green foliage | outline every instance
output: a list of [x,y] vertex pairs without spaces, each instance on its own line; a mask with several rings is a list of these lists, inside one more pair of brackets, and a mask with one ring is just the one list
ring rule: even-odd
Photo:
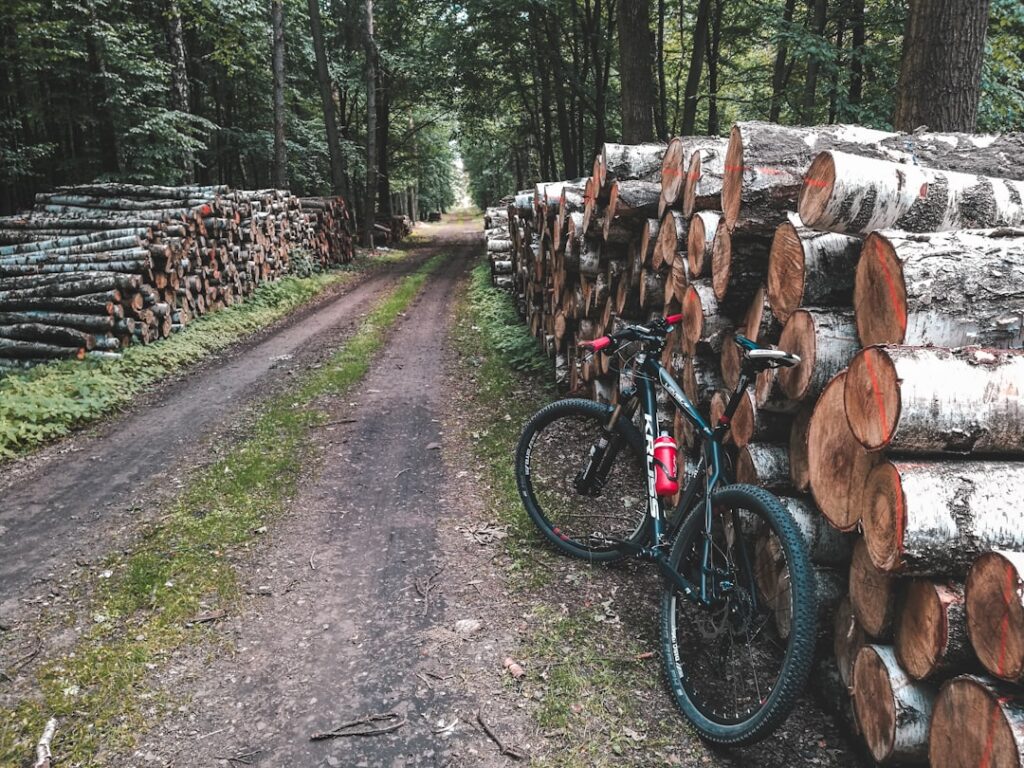
[[474,269],[468,295],[471,309],[476,325],[488,349],[501,356],[507,365],[515,370],[523,372],[537,372],[549,369],[550,363],[539,351],[537,343],[520,320],[506,293],[491,286],[489,266],[482,263]]
[[69,765],[110,764],[110,756],[131,747],[139,735],[156,722],[167,705],[151,687],[147,675],[188,642],[201,642],[208,630],[187,623],[203,612],[232,609],[240,591],[231,560],[252,546],[259,530],[282,514],[310,463],[318,460],[309,432],[327,418],[316,402],[325,395],[344,393],[364,375],[373,356],[383,345],[388,330],[445,257],[441,255],[428,262],[379,301],[354,336],[321,368],[301,379],[293,390],[271,400],[247,427],[247,436],[221,458],[195,474],[158,523],[145,534],[131,552],[112,555],[103,566],[112,576],[103,584],[89,609],[93,621],[66,654],[44,664],[37,674],[38,691],[32,696],[0,707],[0,765],[18,765],[31,750],[48,717],[60,718],[60,759]]

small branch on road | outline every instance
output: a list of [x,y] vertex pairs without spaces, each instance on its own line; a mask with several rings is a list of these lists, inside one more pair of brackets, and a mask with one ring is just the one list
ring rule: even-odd
[[338,425],[355,423],[359,420],[352,418],[346,418],[342,419],[334,420],[322,423],[323,424],[314,425],[314,428],[321,428]]
[[[363,736],[375,736],[396,731],[407,723],[407,719],[394,712],[388,712],[368,715],[340,725],[330,731],[314,733],[309,738],[314,741],[336,738]],[[372,727],[372,723],[389,722],[387,726]],[[360,730],[358,726],[371,726]]]
[[490,727],[483,718],[481,711],[478,710],[475,718],[484,731],[487,736],[498,746],[500,754],[505,755],[515,760],[520,760],[526,758],[525,754],[511,747],[506,746]]
[[410,471],[412,469],[408,467],[401,470],[397,473],[396,474],[394,479],[396,479],[402,475],[403,474]]
[[443,566],[423,582],[415,581],[414,584],[416,590],[423,600],[423,608],[420,615],[425,615],[429,609],[429,596],[432,589],[437,586],[434,580],[445,570],[445,566]]
[[36,751],[36,761],[32,768],[50,768],[52,763],[52,757],[51,746],[57,727],[57,719],[51,717],[47,723],[40,739],[37,744]]
[[256,750],[251,752],[235,756],[217,756],[216,759],[223,760],[233,763],[239,763],[245,765],[253,765],[252,761],[249,759],[262,753],[263,750]]
[[315,550],[311,554],[309,558],[309,565],[312,571],[318,570],[314,562]]
[[187,626],[191,626],[214,622],[219,620],[225,618],[226,614],[225,610],[214,610],[197,616],[191,620],[187,622]]

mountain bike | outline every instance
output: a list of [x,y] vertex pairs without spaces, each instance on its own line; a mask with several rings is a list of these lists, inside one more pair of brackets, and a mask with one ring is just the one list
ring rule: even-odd
[[[683,317],[676,314],[580,344],[594,353],[616,354],[620,362],[620,397],[615,407],[580,398],[559,400],[541,409],[525,426],[515,456],[518,490],[528,514],[548,542],[562,553],[596,563],[612,563],[631,557],[654,561],[663,575],[660,628],[662,656],[670,690],[679,709],[704,740],[721,745],[748,744],[768,736],[789,715],[807,679],[813,657],[817,618],[815,580],[805,543],[793,518],[775,496],[755,486],[733,484],[723,442],[745,389],[762,369],[796,366],[800,357],[735,336],[743,358],[739,382],[717,424],[709,424],[659,361],[668,333]],[[675,447],[666,434],[656,438],[658,385],[693,426],[698,437],[697,464],[682,492],[665,479],[673,472],[665,449]]]

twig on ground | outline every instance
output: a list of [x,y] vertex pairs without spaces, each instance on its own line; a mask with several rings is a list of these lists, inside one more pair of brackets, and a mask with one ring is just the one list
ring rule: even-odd
[[432,589],[437,586],[434,580],[445,570],[445,566],[442,566],[422,583],[422,587],[420,581],[415,581],[414,584],[416,590],[423,600],[423,608],[420,614],[425,615],[429,609],[429,596]]
[[403,474],[410,471],[411,469],[412,468],[408,467],[401,470],[395,475],[395,480]]
[[242,754],[235,756],[217,756],[216,759],[222,760],[226,760],[233,763],[240,763],[244,765],[252,765],[252,761],[248,758],[254,757],[262,753],[264,750],[256,750],[251,752]]
[[[329,731],[313,733],[310,737],[312,741],[355,736],[374,736],[389,733],[397,730],[407,724],[407,719],[395,712],[388,712],[368,715],[340,725]],[[361,730],[352,730],[360,726],[370,726],[374,723],[391,721],[389,725],[377,727],[371,727]]]
[[345,418],[326,422],[315,426],[315,427],[320,428],[342,424],[348,424],[355,423],[359,420],[352,418]]
[[486,735],[498,746],[500,754],[505,755],[515,760],[525,759],[525,755],[514,748],[506,746],[485,721],[482,716],[482,712],[478,710],[476,716],[476,720],[483,729]]
[[36,645],[33,650],[16,661],[5,671],[2,671],[4,677],[9,681],[13,681],[10,675],[17,672],[23,667],[32,661],[40,652],[42,648],[42,641],[38,636],[36,639]]
[[41,737],[37,744],[36,751],[36,761],[33,768],[51,768],[52,760],[51,744],[55,734],[57,726],[57,718],[51,717],[48,721]]
[[315,550],[310,554],[309,561],[310,569],[314,571],[318,568],[317,567],[314,562]]
[[218,621],[226,616],[226,612],[223,610],[214,610],[197,616],[186,623],[190,626],[207,623]]

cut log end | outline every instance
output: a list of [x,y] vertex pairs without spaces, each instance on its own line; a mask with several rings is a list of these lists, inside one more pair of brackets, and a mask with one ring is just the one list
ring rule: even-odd
[[889,343],[902,344],[906,335],[908,313],[907,297],[902,268],[894,247],[884,236],[873,232],[865,241],[856,272],[854,292],[854,304],[858,334],[862,344],[866,346]]
[[956,768],[982,766],[1018,766],[1024,764],[1024,734],[1020,724],[1024,716],[1024,708],[1019,692],[968,674],[946,682],[936,700],[929,735],[929,760],[932,768]]
[[724,385],[730,389],[734,389],[738,384],[741,371],[742,363],[741,355],[739,349],[734,340],[736,336],[732,332],[726,336],[723,343],[720,362],[722,378]]
[[775,231],[769,257],[768,278],[768,294],[773,314],[784,325],[796,309],[800,307],[804,291],[804,253],[803,246],[796,227],[790,222],[783,222]]
[[682,312],[683,318],[681,326],[682,330],[681,338],[684,352],[692,355],[703,333],[704,315],[700,296],[694,285],[689,285],[686,290],[682,304]]
[[903,593],[903,601],[895,631],[895,649],[901,665],[911,677],[918,680],[927,678],[937,671],[943,660],[944,651],[948,646],[949,631],[948,616],[944,601],[957,598],[946,585],[923,579],[913,579],[907,585]]
[[732,269],[732,238],[724,216],[715,232],[712,253],[712,284],[716,298],[720,301],[724,300],[728,293]]
[[686,171],[685,182],[683,186],[683,214],[688,218],[692,215],[695,204],[695,188],[701,177],[702,171],[701,151],[694,151],[691,156]]
[[893,578],[877,569],[871,561],[863,538],[859,538],[854,547],[850,565],[849,580],[849,594],[852,607],[857,620],[865,633],[872,637],[881,639],[889,635],[895,615],[894,605]]
[[816,342],[817,338],[813,316],[805,311],[798,310],[792,314],[785,326],[779,341],[780,349],[799,356],[801,361],[796,367],[781,369],[778,374],[781,387],[786,396],[794,400],[801,400],[806,396],[814,373],[816,358]]
[[966,582],[966,609],[968,634],[977,657],[989,672],[1004,679],[1018,681],[1024,678],[1024,585],[1020,569],[1024,567],[1024,555],[1007,552],[990,552],[982,555],[973,563]]
[[796,412],[789,436],[790,456],[790,474],[793,488],[800,492],[806,492],[810,489],[808,446],[808,433],[813,410],[813,406],[806,404]]
[[896,735],[896,705],[894,693],[887,669],[883,661],[872,646],[864,646],[857,655],[853,670],[853,688],[856,713],[863,737],[875,759],[880,762],[886,760],[892,753]]
[[866,449],[873,450],[884,448],[891,440],[900,417],[900,390],[896,368],[891,358],[884,349],[868,348],[859,353],[849,365],[844,396],[848,422],[854,435]]
[[690,218],[687,243],[687,259],[690,277],[701,277],[706,269],[705,262],[705,257],[707,242],[707,235],[703,218],[699,217]]
[[805,225],[809,227],[815,227],[826,210],[834,189],[836,174],[835,164],[831,153],[823,152],[816,156],[805,174],[798,202],[798,212]]
[[739,126],[733,126],[730,135],[726,153],[722,187],[722,206],[724,219],[731,228],[738,219],[740,210],[743,180],[743,143],[742,134]]
[[684,176],[685,150],[685,143],[681,138],[675,137],[669,143],[662,159],[661,190],[661,200],[665,210],[675,207],[682,197]]
[[878,569],[887,572],[898,571],[901,565],[903,545],[903,533],[906,523],[906,501],[899,472],[891,462],[884,462],[873,468],[868,476],[864,494],[863,525],[866,547],[872,561]]

